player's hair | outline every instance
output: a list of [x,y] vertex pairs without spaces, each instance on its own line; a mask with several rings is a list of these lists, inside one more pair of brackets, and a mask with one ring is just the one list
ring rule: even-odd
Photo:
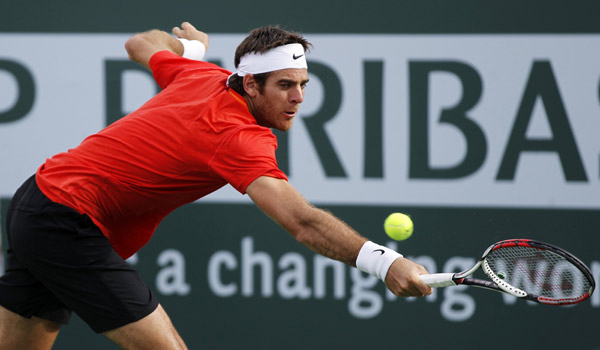
[[[313,46],[303,36],[298,33],[284,30],[277,26],[265,26],[253,30],[238,46],[235,53],[234,62],[236,69],[240,62],[241,57],[248,53],[252,52],[263,53],[276,47],[294,43],[300,43],[306,52]],[[234,73],[229,79],[229,87],[243,96],[247,95],[243,86],[243,78]],[[271,72],[255,74],[253,76],[260,89],[264,86],[270,73]]]

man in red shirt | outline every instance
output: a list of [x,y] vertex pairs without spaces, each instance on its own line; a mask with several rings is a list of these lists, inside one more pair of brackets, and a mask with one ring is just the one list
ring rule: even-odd
[[94,135],[88,137],[77,147],[48,159],[16,193],[8,211],[7,230],[9,241],[5,274],[0,280],[0,348],[49,349],[73,310],[94,330],[124,348],[185,349],[185,345],[157,300],[135,271],[124,261],[147,243],[160,221],[177,207],[194,201],[228,184],[243,194],[248,194],[256,205],[300,242],[316,252],[359,268],[382,279],[390,290],[399,296],[425,296],[432,290],[418,278],[426,270],[393,251],[369,241],[331,214],[311,205],[288,183],[286,175],[277,167],[275,156],[277,141],[270,129],[289,130],[301,104],[308,77],[305,53],[310,45],[302,36],[272,26],[255,29],[237,48],[235,59],[237,71],[233,73],[201,60],[208,45],[208,36],[185,21],[181,27],[172,29],[176,38],[158,29],[135,35],[125,43],[130,58],[151,70],[162,91],[137,110]]

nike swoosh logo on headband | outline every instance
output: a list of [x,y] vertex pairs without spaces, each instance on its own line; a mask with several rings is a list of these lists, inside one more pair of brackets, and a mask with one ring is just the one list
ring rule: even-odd
[[302,57],[303,56],[305,55],[303,54],[302,54],[298,56],[296,56],[295,52],[293,55],[293,59],[296,60]]

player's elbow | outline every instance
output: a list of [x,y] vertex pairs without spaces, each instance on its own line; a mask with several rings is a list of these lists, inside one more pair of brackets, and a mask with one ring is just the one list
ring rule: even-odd
[[310,206],[307,206],[304,211],[294,216],[295,220],[293,222],[288,228],[288,230],[294,237],[298,242],[304,245],[310,246],[313,241],[314,241],[315,237],[316,228],[318,220],[318,211],[314,208]]
[[145,37],[145,33],[139,33],[129,38],[125,43],[125,48],[129,56],[130,60],[137,61],[137,57],[139,57],[139,53],[142,52],[146,44],[147,40]]
[[309,246],[312,240],[311,241],[312,236],[310,232],[310,230],[304,228],[300,228],[291,233],[292,234],[298,243],[308,246]]
[[158,30],[151,30],[151,31],[135,34],[126,41],[125,48],[129,56],[129,59],[133,61],[141,64],[147,67],[149,59],[154,52],[158,51],[160,43],[160,39],[163,34]]

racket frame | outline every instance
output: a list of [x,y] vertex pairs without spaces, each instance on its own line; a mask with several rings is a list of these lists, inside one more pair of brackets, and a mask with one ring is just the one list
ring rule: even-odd
[[[442,273],[420,276],[423,281],[433,288],[461,285],[467,285],[506,293],[521,298],[539,303],[550,305],[567,305],[579,303],[589,298],[592,294],[595,288],[595,281],[589,269],[583,262],[573,255],[563,249],[548,243],[527,239],[508,239],[492,244],[486,249],[477,263],[469,269],[458,273]],[[504,248],[513,247],[520,246],[550,251],[561,256],[578,268],[585,276],[590,284],[589,290],[583,295],[576,298],[569,298],[557,299],[529,294],[522,290],[513,286],[505,281],[492,271],[486,259],[491,252],[497,249]],[[481,267],[490,280],[484,280],[468,277]]]

